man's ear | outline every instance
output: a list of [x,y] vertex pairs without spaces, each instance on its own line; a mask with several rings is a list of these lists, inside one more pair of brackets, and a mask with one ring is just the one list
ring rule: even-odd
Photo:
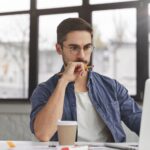
[[58,54],[62,55],[62,49],[61,45],[57,43],[56,46],[56,50]]

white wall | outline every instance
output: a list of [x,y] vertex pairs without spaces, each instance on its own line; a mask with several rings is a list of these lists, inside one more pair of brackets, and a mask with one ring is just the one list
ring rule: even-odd
[[31,140],[35,140],[33,135],[31,134],[29,126],[29,120],[30,108],[30,104],[1,104],[0,107],[0,140]]

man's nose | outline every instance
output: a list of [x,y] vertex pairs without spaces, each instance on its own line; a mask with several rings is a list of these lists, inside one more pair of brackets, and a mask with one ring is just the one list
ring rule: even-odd
[[79,59],[80,58],[84,58],[85,57],[85,53],[83,49],[81,49],[78,54]]

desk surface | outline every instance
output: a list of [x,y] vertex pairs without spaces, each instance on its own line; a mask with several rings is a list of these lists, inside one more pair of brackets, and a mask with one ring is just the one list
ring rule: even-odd
[[[0,141],[0,150],[56,150],[56,147],[54,147],[58,145],[58,143],[56,142],[41,142],[25,141],[13,141],[13,142],[15,145],[15,147],[10,149],[7,144],[7,141]],[[114,148],[109,148],[104,146],[104,143],[93,143],[93,142],[91,143],[87,142],[89,143],[85,142],[78,142],[75,144],[80,145],[87,145],[89,146],[89,150],[118,150]],[[120,144],[119,142],[119,145],[129,145],[129,143],[124,143]],[[130,143],[130,145],[135,145],[135,143]],[[114,144],[116,144],[115,142]]]

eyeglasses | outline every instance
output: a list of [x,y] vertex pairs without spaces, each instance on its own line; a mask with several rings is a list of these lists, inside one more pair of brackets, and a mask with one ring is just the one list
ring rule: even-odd
[[90,53],[94,50],[94,46],[91,44],[89,44],[85,45],[82,49],[79,45],[73,44],[72,44],[68,46],[63,45],[63,47],[67,48],[68,49],[69,49],[71,54],[76,55],[80,53],[83,48],[84,53]]

